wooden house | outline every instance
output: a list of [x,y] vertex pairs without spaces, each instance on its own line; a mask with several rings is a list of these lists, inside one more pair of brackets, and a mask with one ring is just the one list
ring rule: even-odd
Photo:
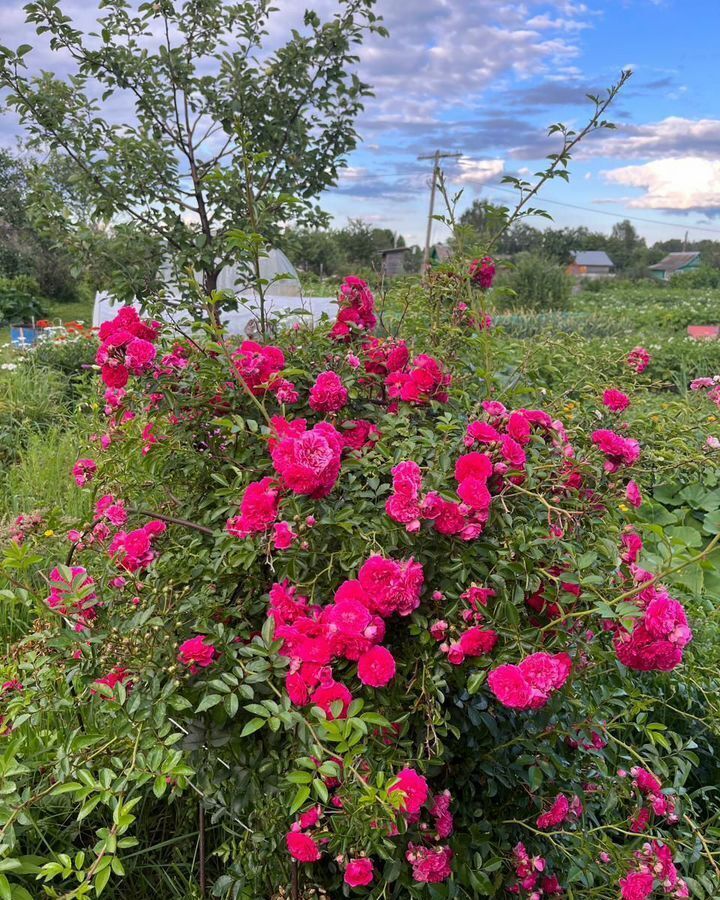
[[580,278],[597,278],[614,276],[615,272],[614,263],[605,251],[595,250],[577,251],[572,253],[573,260],[566,269],[568,275]]
[[691,271],[700,267],[701,263],[701,256],[700,252],[694,251],[676,252],[670,253],[659,262],[648,267],[652,275],[656,280],[667,281],[678,274]]
[[380,251],[381,259],[381,272],[384,277],[393,277],[405,274],[405,254],[412,249],[408,247],[397,247],[395,248],[390,248]]

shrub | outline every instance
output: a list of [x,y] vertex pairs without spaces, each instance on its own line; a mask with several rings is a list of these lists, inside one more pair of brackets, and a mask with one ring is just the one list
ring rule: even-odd
[[44,306],[37,281],[32,277],[25,275],[19,275],[13,278],[0,277],[0,324],[27,324],[34,318],[38,318],[43,314]]
[[715,289],[720,288],[720,269],[705,265],[701,265],[699,268],[680,273],[673,279],[672,286],[680,288],[710,288]]
[[569,304],[572,283],[561,267],[536,254],[521,254],[518,258],[513,270],[505,277],[505,284],[515,295],[507,301],[508,305],[531,309],[565,309]]
[[[3,708],[6,737],[4,802],[9,812],[6,877],[15,890],[33,887],[36,875],[58,893],[126,876],[120,896],[137,896],[149,877],[146,854],[158,861],[149,824],[167,799],[179,828],[192,816],[205,837],[200,852],[215,895],[246,898],[348,894],[356,886],[389,898],[586,895],[608,900],[643,877],[658,898],[670,882],[677,897],[687,896],[678,868],[696,895],[717,895],[720,885],[697,834],[715,814],[710,801],[685,789],[697,760],[692,733],[659,722],[658,690],[686,689],[681,663],[692,665],[692,619],[662,584],[679,570],[674,557],[647,573],[631,482],[645,489],[644,425],[634,412],[635,397],[654,377],[616,359],[613,382],[584,388],[576,416],[564,396],[545,395],[492,374],[498,356],[485,313],[485,296],[458,262],[454,312],[417,289],[408,339],[374,336],[372,298],[358,279],[346,281],[340,299],[342,328],[295,329],[272,344],[235,343],[200,323],[188,337],[159,331],[126,309],[100,331],[103,392],[93,443],[79,449],[74,479],[93,500],[94,515],[79,520],[43,570],[31,559],[39,540],[31,530],[5,552],[12,597],[37,612],[36,625],[8,662]],[[703,431],[687,425],[671,462],[689,472],[708,463]],[[632,404],[621,416],[601,404],[602,388],[624,388]],[[187,851],[176,869],[193,879]],[[675,401],[690,422],[689,401]],[[148,845],[126,854],[140,836]]]

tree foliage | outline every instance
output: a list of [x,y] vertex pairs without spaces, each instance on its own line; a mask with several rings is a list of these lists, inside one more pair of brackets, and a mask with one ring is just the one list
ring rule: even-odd
[[[213,291],[221,267],[237,255],[226,240],[230,229],[245,236],[232,246],[245,248],[245,260],[259,257],[262,241],[275,239],[280,222],[291,218],[311,224],[325,221],[314,199],[337,179],[339,167],[356,142],[355,119],[370,91],[354,72],[356,48],[368,32],[384,32],[370,0],[340,0],[334,16],[323,22],[315,12],[306,11],[301,27],[276,49],[268,49],[269,28],[277,11],[268,0],[253,3],[230,3],[226,0],[144,3],[135,11],[123,0],[100,3],[97,31],[85,35],[64,12],[58,0],[36,0],[25,6],[27,21],[73,61],[74,71],[65,78],[48,71],[33,73],[31,46],[0,49],[0,85],[28,134],[31,146],[47,147],[67,161],[72,173],[67,182],[85,214],[67,218],[67,205],[59,192],[41,194],[46,226],[63,229],[79,249],[92,249],[96,223],[129,223],[148,239],[157,239],[181,272],[188,267],[202,274],[205,292]],[[119,108],[133,111],[119,121],[110,110]]]

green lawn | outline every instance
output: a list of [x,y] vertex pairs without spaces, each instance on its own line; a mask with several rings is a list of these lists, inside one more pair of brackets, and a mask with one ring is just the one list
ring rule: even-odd
[[[47,306],[47,314],[43,317],[54,323],[60,322],[81,321],[87,324],[91,324],[94,298],[90,298],[67,303],[52,303]],[[8,361],[11,357],[13,352],[12,348],[7,346],[10,342],[10,326],[0,327],[0,362]]]

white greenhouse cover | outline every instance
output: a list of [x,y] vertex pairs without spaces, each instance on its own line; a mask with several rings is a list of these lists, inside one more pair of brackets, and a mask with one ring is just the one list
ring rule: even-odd
[[[260,261],[260,277],[270,282],[265,295],[266,315],[271,318],[283,315],[283,321],[299,320],[317,322],[324,312],[333,320],[337,312],[336,300],[331,297],[309,297],[303,295],[297,272],[285,254],[280,249],[272,249]],[[228,311],[223,314],[223,323],[230,334],[241,334],[252,336],[258,317],[258,297],[252,289],[240,290],[237,285],[238,275],[236,267],[230,266],[222,270],[218,278],[218,289],[234,291],[242,303],[237,311]],[[92,327],[98,327],[104,322],[114,318],[120,307],[128,304],[114,298],[107,291],[96,292],[93,311]],[[174,279],[169,265],[163,265],[161,271],[172,297],[180,297],[174,288]],[[131,304],[140,312],[140,304],[136,301]],[[303,314],[292,315],[293,310],[304,310]],[[277,281],[279,275],[289,276]]]

